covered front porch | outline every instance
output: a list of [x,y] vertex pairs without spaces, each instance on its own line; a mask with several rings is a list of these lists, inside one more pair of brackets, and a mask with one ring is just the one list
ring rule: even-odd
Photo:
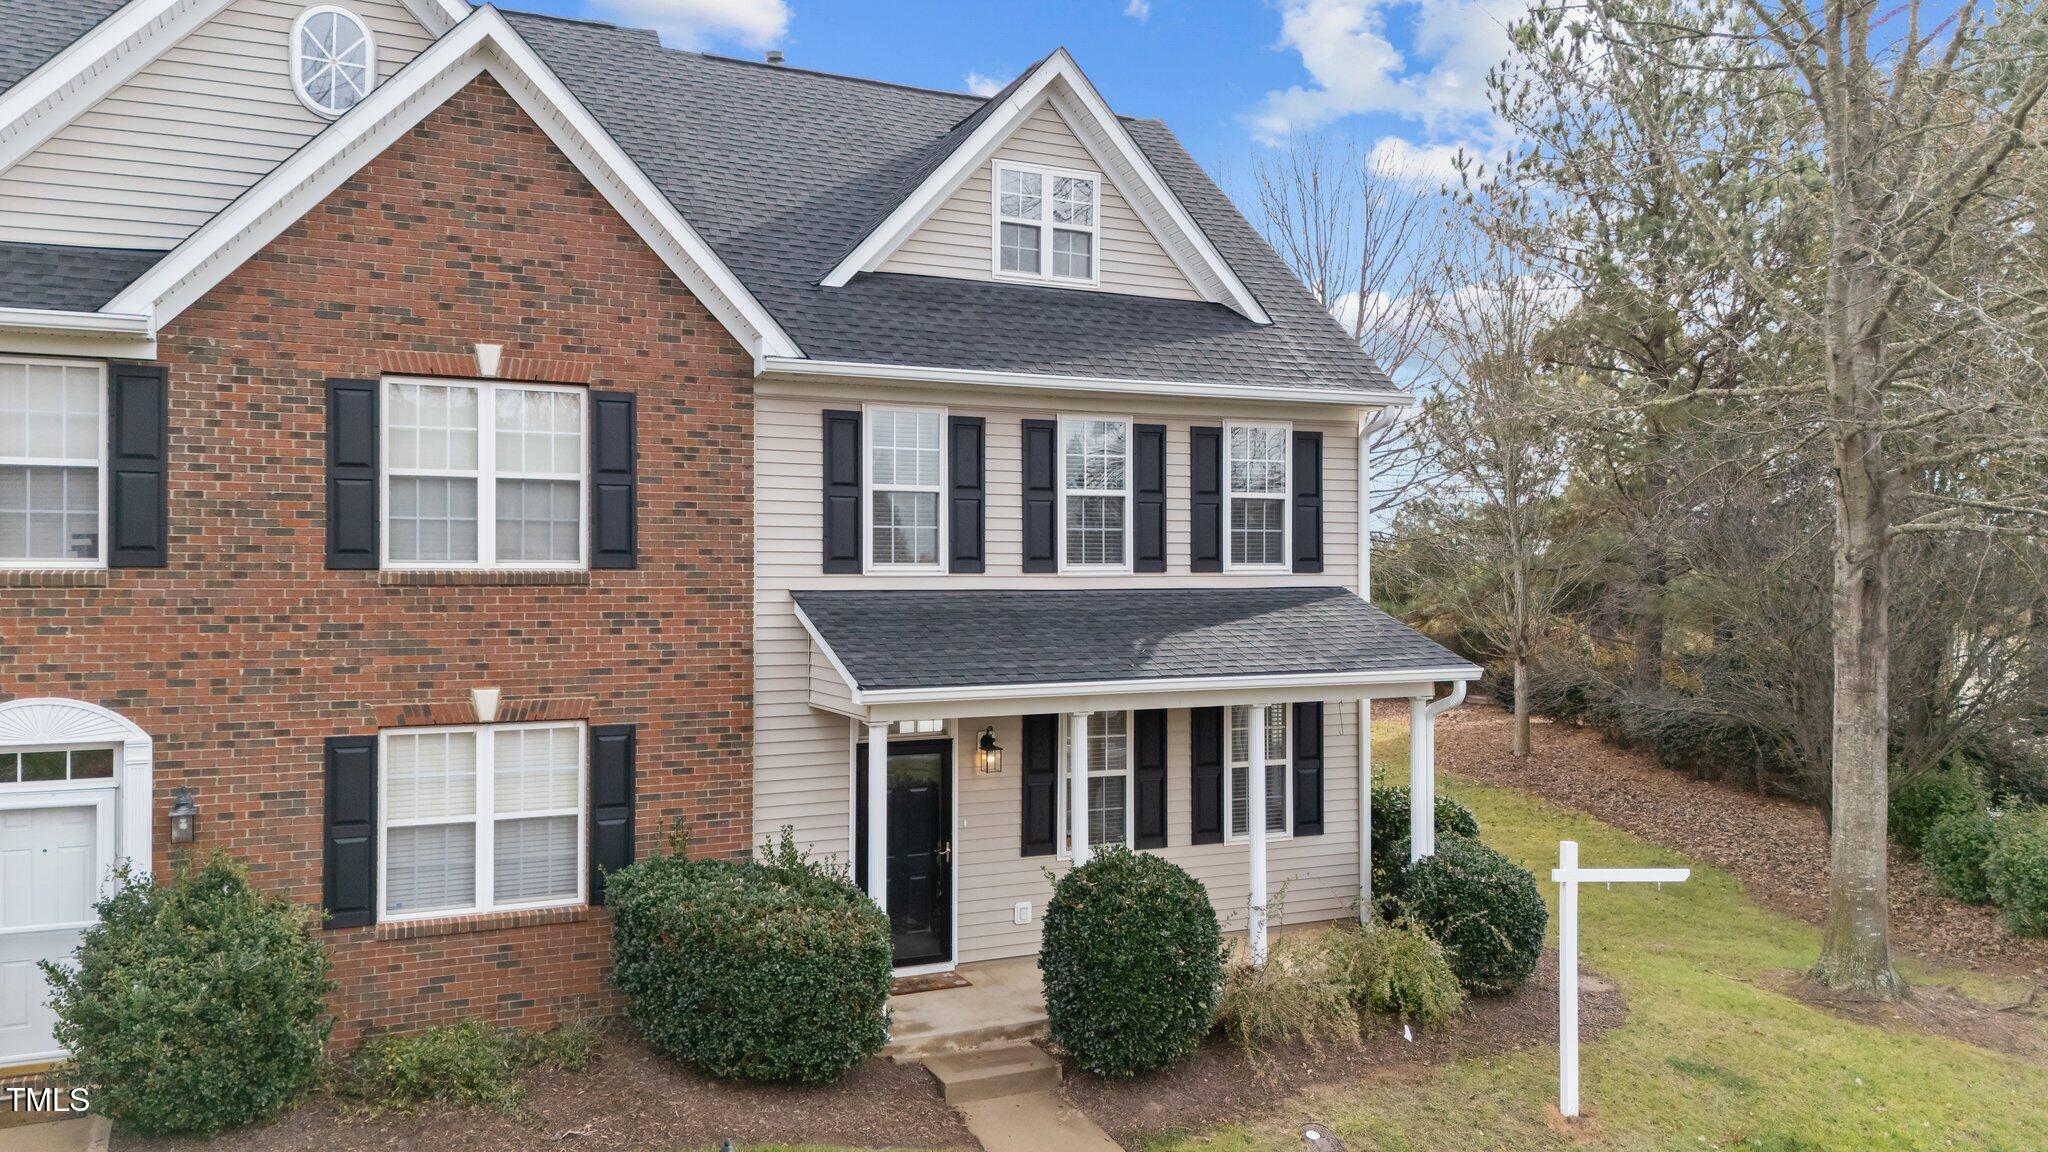
[[1434,851],[1434,717],[1459,701],[1478,670],[1341,588],[1273,587],[966,591],[798,591],[797,612],[814,645],[811,707],[845,717],[849,856],[855,877],[892,917],[901,972],[931,972],[969,961],[1034,955],[1049,874],[1084,863],[1106,843],[1165,853],[1207,884],[1227,929],[1243,932],[1253,961],[1264,962],[1275,887],[1291,884],[1289,918],[1330,918],[1370,906],[1370,745],[1365,718],[1372,698],[1407,698],[1411,724],[1412,856]]

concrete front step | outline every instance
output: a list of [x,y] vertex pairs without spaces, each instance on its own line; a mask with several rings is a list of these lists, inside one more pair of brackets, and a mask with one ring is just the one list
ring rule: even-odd
[[933,1056],[923,1060],[923,1066],[941,1083],[947,1103],[957,1105],[1050,1090],[1059,1087],[1062,1075],[1061,1064],[1035,1045],[1024,1043],[984,1047],[968,1051]]

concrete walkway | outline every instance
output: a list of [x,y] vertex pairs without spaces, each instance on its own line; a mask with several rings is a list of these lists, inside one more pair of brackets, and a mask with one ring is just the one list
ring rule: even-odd
[[973,1102],[957,1106],[969,1130],[987,1152],[1124,1152],[1119,1145],[1082,1113],[1068,1106],[1058,1093],[1046,1091]]
[[71,1119],[0,1128],[0,1152],[108,1152],[112,1124],[105,1117],[82,1117]]
[[948,1051],[960,1051],[1000,1041],[1032,1038],[1042,1034],[1047,1024],[1042,983],[1035,956],[960,965],[957,973],[969,981],[970,987],[937,990],[890,997],[889,1004],[892,1018],[891,1041],[884,1052],[900,1062],[916,1062],[925,1056]]

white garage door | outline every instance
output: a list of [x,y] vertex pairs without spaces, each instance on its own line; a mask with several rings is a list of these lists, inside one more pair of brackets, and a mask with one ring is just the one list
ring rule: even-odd
[[0,1065],[56,1058],[62,1054],[51,1033],[54,1017],[47,1004],[48,989],[37,960],[68,961],[83,928],[93,922],[96,885],[101,868],[99,808],[89,805],[0,809]]

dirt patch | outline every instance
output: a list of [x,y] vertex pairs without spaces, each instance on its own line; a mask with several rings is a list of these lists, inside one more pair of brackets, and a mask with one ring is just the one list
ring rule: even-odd
[[[1734,875],[1757,902],[1819,924],[1825,905],[1826,834],[1817,809],[1790,799],[1766,796],[1660,767],[1644,754],[1613,746],[1591,731],[1536,718],[1529,760],[1517,761],[1512,754],[1512,715],[1494,705],[1473,704],[1453,710],[1438,720],[1437,760],[1441,769],[1486,783],[1522,789],[1582,811],[1639,836],[1707,862]],[[1924,959],[2048,983],[2048,940],[2020,937],[2005,929],[1994,909],[1969,907],[1941,895],[1921,864],[1893,848],[1890,861],[1890,924],[1895,946]]]
[[318,1095],[272,1122],[207,1141],[146,1139],[116,1133],[113,1148],[218,1152],[344,1152],[373,1149],[431,1149],[435,1152],[503,1152],[507,1149],[620,1152],[717,1148],[726,1138],[741,1146],[769,1143],[821,1144],[859,1148],[973,1149],[978,1145],[945,1103],[933,1078],[921,1068],[873,1058],[834,1084],[813,1087],[737,1085],[707,1077],[650,1052],[621,1030],[607,1036],[598,1061],[581,1073],[543,1072],[528,1076],[525,1106],[514,1116],[481,1109],[432,1108],[414,1116],[358,1117],[327,1095]]
[[1905,1029],[1952,1039],[2026,1059],[2048,1063],[2048,1036],[2042,1032],[2040,1007],[2033,996],[2013,1005],[1987,1005],[1946,987],[1927,984],[1913,985],[1907,998],[1897,1003],[1837,997],[1795,973],[1784,973],[1776,989],[1808,1005],[1865,1025],[1889,1029]]
[[[1109,1081],[1072,1071],[1063,1089],[1068,1099],[1126,1147],[1139,1147],[1147,1136],[1239,1121],[1270,1113],[1296,1094],[1320,1085],[1367,1080],[1394,1082],[1420,1080],[1434,1066],[1456,1059],[1555,1045],[1558,988],[1555,953],[1546,951],[1532,980],[1512,995],[1472,1000],[1453,1024],[1429,1030],[1416,1029],[1412,1040],[1404,1038],[1400,1023],[1376,1019],[1361,1045],[1271,1050],[1257,1066],[1227,1042],[1212,1037],[1189,1064],[1134,1081]],[[1588,1040],[1623,1023],[1628,1012],[1618,988],[1588,975],[1581,985],[1581,1035]]]

